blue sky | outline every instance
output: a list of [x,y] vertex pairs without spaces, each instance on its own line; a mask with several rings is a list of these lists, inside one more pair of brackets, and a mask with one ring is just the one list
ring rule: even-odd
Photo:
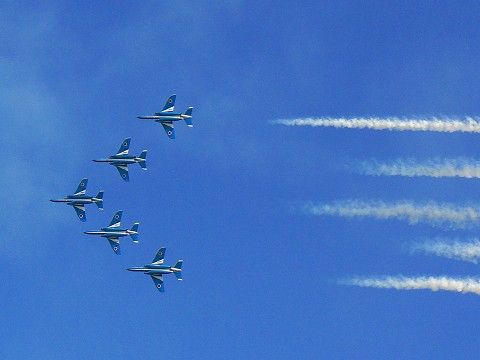
[[[478,180],[362,176],[348,170],[348,163],[368,159],[480,157],[477,135],[272,126],[270,120],[311,116],[478,116],[480,35],[476,2],[351,1],[256,2],[231,0],[219,3],[178,1],[123,2],[115,5],[87,2],[3,2],[0,6],[0,124],[3,171],[0,183],[2,236],[0,241],[1,307],[0,357],[4,359],[31,358],[134,358],[160,356],[171,359],[317,358],[472,358],[478,354],[478,295],[445,292],[380,290],[337,285],[337,279],[357,275],[427,275],[476,276],[475,264],[408,252],[409,243],[438,236],[465,239],[476,235],[476,229],[448,230],[426,224],[410,225],[404,221],[308,216],[291,208],[300,201],[327,202],[349,199],[477,204]],[[179,111],[194,105],[194,129],[178,123],[175,142],[168,139],[159,125],[140,121],[135,116],[157,112],[171,93],[176,93]],[[167,246],[166,264],[184,259],[184,283],[166,277],[166,293],[158,293],[148,276],[127,272],[125,268],[149,263],[160,246]],[[125,225],[140,221],[140,244],[122,241],[122,256],[115,256],[106,241],[82,233],[106,225],[117,209],[123,209]],[[148,149],[148,172],[132,167],[130,184],[123,183],[113,168],[90,160],[112,154],[125,137],[132,136],[131,153]],[[105,211],[87,207],[88,222],[81,223],[69,207],[47,201],[73,192],[82,177],[89,177],[88,194],[105,189]]]

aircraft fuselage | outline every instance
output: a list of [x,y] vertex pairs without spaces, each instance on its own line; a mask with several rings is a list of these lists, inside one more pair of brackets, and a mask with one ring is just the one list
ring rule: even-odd
[[110,156],[108,159],[104,159],[92,160],[95,162],[106,162],[112,165],[120,165],[118,166],[132,164],[142,161],[146,160],[135,156],[123,155],[112,155],[114,156]]
[[159,113],[155,113],[155,115],[149,116],[141,116],[137,117],[140,119],[145,119],[154,120],[157,122],[162,122],[167,121],[165,122],[174,121],[178,121],[183,120],[187,118],[191,118],[192,116],[180,113],[168,112],[161,112]]
[[56,202],[61,202],[68,203],[68,205],[81,205],[93,203],[100,200],[91,196],[81,195],[68,195],[66,198],[62,199],[52,199],[49,201]]
[[89,234],[101,235],[102,237],[111,238],[121,237],[128,236],[134,234],[138,234],[138,232],[125,228],[101,228],[100,230],[88,231],[84,233]]
[[148,275],[158,275],[169,274],[171,273],[181,271],[178,269],[172,268],[171,266],[165,265],[160,265],[148,264],[143,267],[135,267],[127,269],[127,270],[132,271],[138,271],[143,272]]

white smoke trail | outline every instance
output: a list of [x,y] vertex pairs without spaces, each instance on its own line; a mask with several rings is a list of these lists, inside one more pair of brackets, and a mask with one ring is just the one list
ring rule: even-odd
[[449,204],[438,204],[431,202],[421,205],[406,201],[390,204],[379,201],[364,202],[356,200],[349,200],[347,201],[341,201],[330,204],[321,204],[305,203],[303,209],[307,212],[314,215],[326,215],[346,217],[367,217],[381,219],[394,219],[405,220],[412,224],[423,222],[433,225],[441,225],[453,228],[468,228],[477,224],[480,219],[479,206],[459,207]]
[[434,291],[442,290],[451,291],[455,291],[465,293],[474,293],[480,296],[480,281],[476,278],[452,278],[444,276],[440,277],[405,277],[401,276],[395,277],[387,276],[385,277],[363,278],[356,277],[350,279],[340,280],[339,283],[343,285],[348,285],[364,287],[383,288],[391,288],[399,290],[413,290],[428,289]]
[[451,241],[443,239],[438,239],[434,241],[429,241],[422,243],[413,244],[411,248],[412,252],[416,252],[420,251],[428,254],[432,254],[448,258],[469,261],[475,264],[477,264],[480,259],[480,239],[475,238],[465,242],[461,242],[457,240]]
[[273,124],[278,124],[290,126],[309,126],[314,127],[321,126],[325,127],[366,129],[383,130],[392,130],[403,131],[407,130],[414,131],[453,132],[469,132],[480,133],[480,123],[477,118],[469,117],[465,117],[463,120],[458,118],[439,118],[433,117],[429,119],[403,118],[392,117],[390,118],[379,118],[375,117],[365,118],[311,118],[281,119],[272,121]]
[[378,176],[382,175],[391,176],[405,176],[412,177],[416,176],[439,177],[452,177],[475,178],[480,178],[480,162],[474,160],[462,158],[456,159],[432,159],[423,163],[419,163],[412,159],[403,160],[399,159],[389,163],[381,163],[375,160],[366,161],[360,162],[357,166],[357,171],[362,174]]

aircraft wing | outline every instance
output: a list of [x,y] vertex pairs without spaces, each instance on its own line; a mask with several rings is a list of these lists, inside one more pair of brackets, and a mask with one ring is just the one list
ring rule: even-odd
[[120,249],[120,244],[118,238],[108,238],[108,240],[112,248],[115,253],[115,254],[119,255],[121,254]]
[[77,214],[77,215],[82,222],[84,222],[86,221],[86,217],[85,208],[83,205],[73,205],[73,207],[75,210]]
[[165,253],[166,249],[166,247],[161,247],[155,256],[152,262],[152,264],[156,264],[155,265],[159,264],[163,264],[164,260]]
[[127,155],[129,151],[129,149],[131,138],[126,138],[122,143],[117,153],[117,155]]
[[162,275],[154,275],[152,276],[151,276],[157,288],[160,292],[164,292],[163,277]]
[[120,210],[116,212],[111,221],[109,225],[110,229],[111,228],[119,227],[121,224],[121,220],[123,212],[124,211]]
[[174,111],[174,107],[176,98],[176,94],[172,94],[167,100],[165,105],[163,108],[162,112],[170,112]]
[[116,166],[117,169],[120,174],[120,175],[124,181],[129,182],[129,178],[128,169],[127,165],[120,165]]
[[85,179],[82,179],[77,188],[74,194],[75,195],[82,195],[86,193],[87,184],[88,182],[88,178],[83,178]]
[[172,121],[167,121],[169,122],[161,122],[162,125],[165,131],[170,139],[175,139],[175,135],[174,128]]

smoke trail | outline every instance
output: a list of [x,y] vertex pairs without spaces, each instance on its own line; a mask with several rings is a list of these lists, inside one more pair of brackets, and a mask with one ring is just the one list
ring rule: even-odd
[[314,127],[321,126],[326,127],[345,128],[372,129],[376,130],[421,131],[448,132],[471,132],[480,133],[480,123],[476,118],[470,117],[465,117],[465,119],[451,118],[439,118],[433,117],[429,119],[412,119],[392,117],[393,118],[380,118],[372,117],[370,118],[312,118],[280,119],[271,122],[274,124],[278,124],[290,126],[309,126]]
[[417,176],[440,177],[453,177],[476,178],[480,178],[480,162],[469,159],[461,158],[456,159],[444,159],[446,160],[435,159],[429,160],[423,163],[418,163],[414,160],[410,159],[404,160],[399,159],[389,163],[381,163],[374,160],[360,162],[357,167],[358,172],[365,175],[372,175],[377,176],[381,175],[392,176],[405,176],[412,177]]
[[417,243],[411,246],[412,253],[420,251],[428,254],[432,254],[448,258],[469,261],[475,264],[477,264],[480,257],[480,239],[475,238],[467,242],[459,242],[458,240],[450,241],[443,239],[439,239],[422,243]]
[[480,212],[478,206],[472,207],[457,207],[450,204],[437,204],[432,202],[422,205],[415,204],[407,201],[389,204],[379,201],[364,202],[355,200],[333,202],[332,204],[321,204],[305,203],[302,210],[314,215],[326,215],[346,217],[367,217],[381,219],[394,219],[405,220],[412,224],[423,222],[433,225],[441,225],[453,228],[467,228],[477,224],[480,219]]
[[384,277],[364,278],[355,277],[350,279],[340,280],[338,284],[364,287],[383,288],[391,288],[399,290],[413,290],[428,289],[434,291],[442,290],[451,291],[455,291],[465,293],[474,293],[480,295],[480,283],[479,279],[473,278],[450,278],[445,276],[439,277],[405,277],[401,276],[395,277],[388,276]]

